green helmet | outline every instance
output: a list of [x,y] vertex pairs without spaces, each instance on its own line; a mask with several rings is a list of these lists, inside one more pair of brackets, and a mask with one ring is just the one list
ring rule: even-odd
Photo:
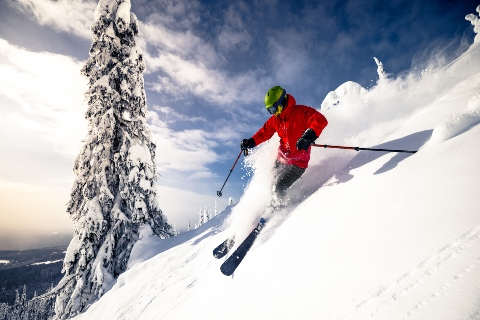
[[278,86],[274,86],[269,90],[268,91],[265,96],[265,105],[269,112],[278,116],[282,111],[284,107],[282,103],[283,101],[286,97],[286,92],[282,87]]

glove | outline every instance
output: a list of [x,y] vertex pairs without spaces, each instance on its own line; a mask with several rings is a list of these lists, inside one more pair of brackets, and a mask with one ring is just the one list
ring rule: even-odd
[[241,150],[244,150],[252,148],[256,146],[255,142],[256,141],[252,138],[248,139],[243,139],[241,142]]
[[306,130],[298,140],[296,144],[298,150],[303,150],[307,151],[310,146],[317,138],[317,136],[313,130],[309,128],[309,129]]

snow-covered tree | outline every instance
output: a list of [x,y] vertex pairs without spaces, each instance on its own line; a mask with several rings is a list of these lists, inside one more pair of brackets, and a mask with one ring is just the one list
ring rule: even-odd
[[[195,224],[195,229],[196,229],[204,224],[212,218],[215,217],[212,215],[212,211],[205,205],[205,209],[202,209],[202,207],[200,207],[199,215],[199,219],[197,224]],[[190,224],[189,227],[190,229]]]
[[375,56],[374,59],[377,65],[377,72],[379,77],[379,81],[381,81],[385,79],[387,79],[387,75],[383,67],[383,63],[378,60]]
[[85,117],[88,121],[88,133],[74,165],[75,179],[67,209],[74,224],[74,237],[68,248],[63,267],[64,277],[56,288],[57,296],[55,304],[56,319],[64,319],[82,312],[86,307],[109,290],[114,279],[125,271],[132,248],[138,238],[140,225],[147,224],[160,238],[172,237],[172,229],[156,203],[154,183],[158,177],[155,162],[155,149],[146,121],[146,101],[143,77],[145,67],[144,58],[137,45],[135,39],[138,34],[138,22],[136,16],[130,12],[131,7],[130,0],[100,0],[95,12],[95,19],[91,29],[93,38],[89,57],[81,71],[88,79],[88,89],[85,95],[88,106]]
[[174,223],[173,228],[173,236],[178,236],[180,233],[180,231]]
[[202,225],[203,225],[204,221],[204,217],[202,208],[200,207],[199,213],[199,217],[198,222],[196,225],[195,229],[196,229]]
[[204,223],[208,221],[212,218],[211,212],[210,208],[209,210],[205,204],[205,208],[203,212],[203,219]]
[[480,43],[480,17],[479,19],[480,13],[480,4],[476,9],[478,16],[474,14],[469,14],[464,18],[467,20],[471,22],[471,23],[474,27],[474,31],[476,34],[474,41],[474,43]]

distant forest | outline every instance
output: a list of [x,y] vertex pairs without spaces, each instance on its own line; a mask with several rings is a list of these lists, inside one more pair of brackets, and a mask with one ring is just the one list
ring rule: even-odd
[[[61,271],[66,247],[49,248],[32,250],[16,251],[0,251],[0,260],[8,260],[9,264],[0,264],[0,303],[5,303],[12,306],[15,302],[17,294],[22,295],[24,286],[26,287],[26,298],[29,300],[46,292],[50,289],[58,284],[62,277]],[[43,264],[42,263],[56,261],[58,262]]]
[[14,305],[17,293],[21,295],[23,291],[23,286],[26,285],[26,296],[28,300],[47,292],[51,288],[58,284],[62,277],[61,271],[62,269],[62,261],[54,263],[48,264],[23,266],[4,270],[0,270],[0,303],[6,303],[9,305]]

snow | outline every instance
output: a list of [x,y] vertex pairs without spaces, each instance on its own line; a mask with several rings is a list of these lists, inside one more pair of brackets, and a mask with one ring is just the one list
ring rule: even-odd
[[[474,32],[477,34],[474,40],[474,43],[480,43],[480,21],[479,17],[474,14],[469,14],[464,18],[467,20],[469,20],[474,27]],[[480,16],[480,4],[476,9],[477,12]]]
[[119,5],[117,10],[116,17],[115,21],[117,28],[120,32],[124,32],[126,29],[130,24],[130,15],[131,5],[130,0],[126,0]]
[[94,18],[96,22],[101,16],[103,14],[106,12],[115,12],[117,8],[117,1],[115,0],[100,0],[94,12]]
[[64,260],[59,259],[61,260],[57,260],[49,261],[41,262],[30,264],[33,265],[44,265],[51,264],[63,261]]
[[[352,81],[348,81],[340,86],[335,91],[331,91],[324,100],[321,105],[321,110],[326,110],[336,106],[340,104],[342,100],[349,99],[349,100],[353,99],[357,99],[367,93],[367,90],[359,84]],[[348,105],[348,101],[341,104],[344,105]]]
[[149,165],[153,165],[152,159],[149,151],[148,146],[142,144],[136,143],[138,144],[132,144],[129,149],[128,161],[131,162],[132,166],[136,166],[139,167],[141,163],[142,164],[144,163]]
[[[76,319],[371,319],[407,319],[424,320],[478,319],[480,315],[480,169],[478,163],[480,157],[480,46],[474,45],[446,68],[386,78],[368,91],[349,81],[334,92],[343,94],[340,105],[322,110],[330,124],[316,143],[328,144],[355,143],[359,146],[419,150],[416,154],[354,151],[314,148],[310,167],[289,192],[290,205],[270,218],[251,250],[232,277],[224,277],[219,270],[222,261],[213,258],[212,249],[233,233],[240,239],[262,214],[269,197],[268,184],[278,142],[275,137],[252,152],[246,159],[247,172],[252,176],[242,198],[223,212],[197,229],[166,240],[159,240],[148,227],[142,227],[139,240],[132,251],[127,271],[120,276],[111,290]],[[139,147],[132,161],[143,154]]]

